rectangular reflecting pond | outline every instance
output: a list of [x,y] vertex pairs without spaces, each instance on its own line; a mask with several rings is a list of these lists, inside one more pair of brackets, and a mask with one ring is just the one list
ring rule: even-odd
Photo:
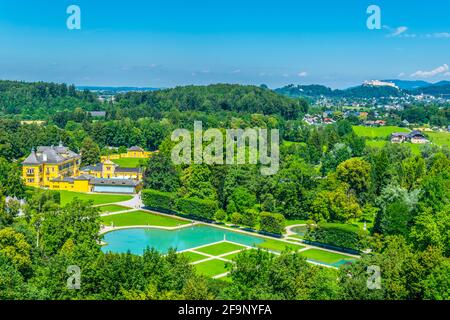
[[135,254],[141,255],[147,247],[154,248],[160,252],[165,253],[172,247],[180,251],[224,240],[224,239],[241,244],[251,246],[264,242],[263,238],[258,237],[214,227],[201,225],[202,226],[191,226],[171,231],[167,230],[151,228],[137,228],[123,229],[110,232],[104,235],[104,241],[107,244],[101,248],[105,252],[124,253],[128,251]]

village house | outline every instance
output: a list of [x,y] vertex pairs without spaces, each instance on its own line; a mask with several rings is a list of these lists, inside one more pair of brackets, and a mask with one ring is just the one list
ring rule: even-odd
[[393,143],[397,143],[410,142],[414,144],[424,144],[429,142],[428,139],[419,131],[415,130],[409,133],[402,132],[398,133],[393,133],[391,136],[391,142]]

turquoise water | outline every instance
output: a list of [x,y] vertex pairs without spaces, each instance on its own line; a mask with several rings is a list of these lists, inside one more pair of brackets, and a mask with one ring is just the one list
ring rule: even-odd
[[208,226],[191,226],[172,231],[157,229],[140,228],[124,229],[106,233],[103,240],[108,244],[101,248],[105,252],[123,253],[129,251],[135,254],[142,254],[147,247],[152,247],[160,252],[165,253],[171,248],[175,248],[180,251],[223,240],[226,235],[226,240],[250,246],[264,242],[262,238]]

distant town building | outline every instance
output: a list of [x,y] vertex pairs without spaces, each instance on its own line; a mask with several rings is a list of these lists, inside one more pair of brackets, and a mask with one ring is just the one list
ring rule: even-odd
[[91,111],[88,113],[92,116],[90,117],[97,118],[105,118],[106,116],[106,111]]
[[392,82],[385,82],[377,80],[369,80],[364,82],[363,85],[368,86],[383,86],[392,87],[398,89],[400,88]]
[[402,132],[398,133],[393,133],[391,136],[391,142],[393,143],[397,143],[410,142],[414,144],[424,144],[429,142],[427,138],[419,131],[415,130],[409,133]]

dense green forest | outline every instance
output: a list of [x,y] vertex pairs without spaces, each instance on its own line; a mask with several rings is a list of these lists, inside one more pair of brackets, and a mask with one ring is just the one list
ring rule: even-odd
[[[355,134],[350,123],[344,119],[328,126],[306,126],[301,119],[310,107],[305,100],[284,97],[264,88],[234,85],[216,85],[204,87],[182,87],[160,91],[121,94],[112,102],[99,103],[91,92],[75,92],[73,86],[3,82],[0,87],[0,109],[4,116],[0,120],[0,187],[2,198],[0,209],[0,299],[336,299],[450,299],[450,150],[432,145],[424,146],[419,154],[413,154],[408,146],[388,144],[381,148],[371,148]],[[224,221],[254,229],[275,233],[281,232],[285,220],[302,219],[308,222],[307,240],[361,252],[362,258],[337,270],[311,265],[299,253],[285,252],[278,256],[256,250],[240,253],[227,282],[198,276],[185,257],[172,252],[164,256],[149,248],[143,255],[103,253],[99,248],[100,213],[88,203],[76,200],[66,205],[60,205],[59,193],[41,190],[27,190],[22,183],[19,162],[35,146],[57,144],[60,140],[75,151],[85,150],[93,158],[85,161],[94,162],[100,154],[109,152],[106,146],[125,147],[136,145],[160,152],[144,164],[145,202],[162,209],[185,208],[208,220]],[[181,128],[192,129],[194,120],[202,121],[204,128],[243,128],[250,127],[277,128],[281,130],[280,169],[274,176],[261,176],[255,165],[174,165],[170,158],[172,129]],[[83,269],[81,290],[67,290],[67,265],[78,265]],[[367,289],[367,268],[370,264],[379,266],[382,272],[382,290]],[[5,202],[6,195],[27,199],[21,216],[16,200]],[[106,110],[106,119],[92,119],[85,111]],[[47,124],[21,124],[19,119],[46,119]]]

